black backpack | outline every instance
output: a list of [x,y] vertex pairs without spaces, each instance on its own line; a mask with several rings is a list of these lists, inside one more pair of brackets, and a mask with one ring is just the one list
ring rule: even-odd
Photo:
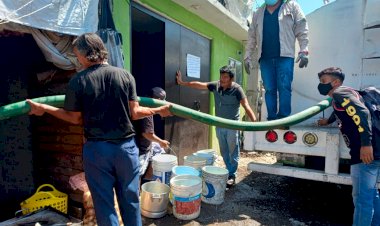
[[359,91],[358,92],[362,97],[364,101],[365,105],[368,109],[370,111],[372,124],[372,129],[376,129],[378,133],[379,131],[380,133],[380,90],[375,88],[376,87],[368,87]]

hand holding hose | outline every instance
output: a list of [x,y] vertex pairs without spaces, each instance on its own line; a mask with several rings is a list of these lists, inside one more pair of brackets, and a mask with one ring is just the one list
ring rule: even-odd
[[159,107],[159,111],[157,112],[161,117],[165,117],[172,116],[172,113],[170,111],[171,105],[169,104],[167,104]]
[[30,106],[31,109],[30,110],[28,114],[31,115],[35,115],[40,116],[44,114],[45,113],[45,109],[43,105],[43,104],[35,102],[29,99],[26,100],[26,101]]

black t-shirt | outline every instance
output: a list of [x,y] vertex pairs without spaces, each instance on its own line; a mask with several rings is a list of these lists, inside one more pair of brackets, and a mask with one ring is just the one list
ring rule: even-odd
[[151,144],[151,141],[145,138],[142,134],[145,133],[154,133],[154,125],[153,116],[149,116],[138,120],[133,121],[134,128],[136,133],[136,137],[135,135],[137,145],[139,148],[139,155],[145,154],[148,151]]
[[350,148],[351,162],[352,164],[361,163],[360,156],[360,150],[361,146],[373,146],[373,154],[375,159],[380,159],[380,151],[377,145],[373,145],[373,136],[371,126],[371,119],[370,114],[363,101],[360,95],[356,91],[349,87],[341,86],[335,90],[332,97],[333,101],[334,112],[336,116],[340,119],[341,123],[340,129],[348,147]]
[[98,64],[90,67],[74,76],[69,83],[65,99],[64,109],[70,111],[82,112],[84,127],[84,135],[89,140],[98,140],[119,141],[130,137],[135,134],[131,121],[131,115],[129,107],[129,101],[137,101],[136,87],[134,78],[130,73],[123,69],[111,66],[107,64]]

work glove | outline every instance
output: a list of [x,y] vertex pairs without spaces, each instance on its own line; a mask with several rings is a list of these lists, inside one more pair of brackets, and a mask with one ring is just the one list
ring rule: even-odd
[[251,60],[249,59],[245,59],[244,61],[244,65],[245,71],[248,73],[246,74],[250,74],[251,62]]
[[302,68],[307,67],[308,63],[309,59],[308,61],[308,57],[307,53],[303,52],[300,52],[298,55],[297,60],[296,58],[296,63],[300,62],[299,63],[299,68]]

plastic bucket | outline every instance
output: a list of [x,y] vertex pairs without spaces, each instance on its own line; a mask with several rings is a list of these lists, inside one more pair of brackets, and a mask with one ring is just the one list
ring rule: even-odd
[[201,176],[201,174],[198,170],[193,167],[189,166],[174,166],[172,169],[172,177],[180,175],[188,175]]
[[140,206],[141,214],[146,217],[151,218],[158,218],[162,217],[166,214],[168,205],[170,188],[168,185],[161,183],[157,181],[153,181],[145,183],[141,186],[141,195]]
[[193,154],[199,157],[205,158],[206,160],[206,165],[213,165],[215,160],[215,151],[212,149],[208,149],[204,150],[200,150]]
[[202,184],[202,180],[200,177],[192,175],[180,175],[173,177],[170,181],[171,192],[173,196],[173,215],[177,218],[183,220],[190,220],[194,219],[198,217],[200,213],[201,202]]
[[200,172],[202,171],[202,167],[206,166],[206,163],[207,159],[194,155],[190,155],[188,156],[184,156],[184,164],[185,166],[189,166],[193,167],[199,171]]
[[177,158],[175,155],[165,154],[161,154],[153,157],[152,160],[153,176],[153,180],[158,180],[163,183],[169,185],[172,171],[172,168],[177,165]]
[[206,166],[202,168],[202,181],[203,185],[202,196],[202,201],[209,204],[213,204],[218,205],[224,202],[225,191],[226,187],[226,183],[228,178],[228,174],[229,174],[228,170],[220,167],[212,166]]

